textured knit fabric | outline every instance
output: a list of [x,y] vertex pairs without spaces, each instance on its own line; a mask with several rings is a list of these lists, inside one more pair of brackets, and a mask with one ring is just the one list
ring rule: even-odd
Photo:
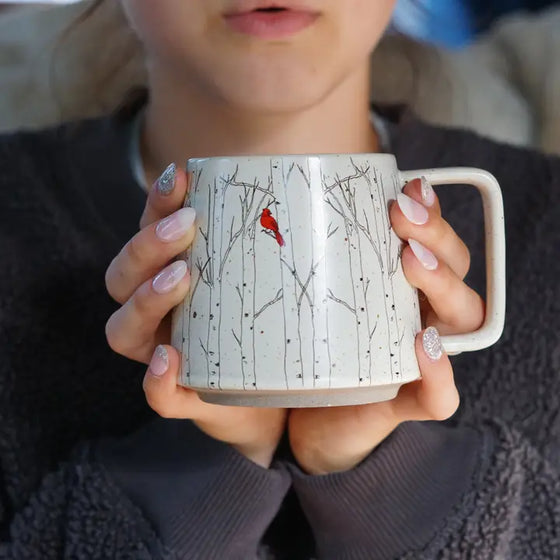
[[[283,442],[270,469],[260,468],[229,447],[206,436],[189,421],[159,419],[146,405],[141,385],[146,366],[122,358],[108,349],[103,325],[117,307],[104,290],[104,273],[110,261],[137,229],[146,196],[133,177],[128,161],[128,120],[111,117],[35,133],[23,133],[0,137],[0,350],[0,559],[139,559],[162,558],[250,560],[254,558],[352,560],[462,558],[518,560],[560,558],[560,288],[560,162],[541,155],[491,143],[465,131],[437,129],[408,118],[391,127],[391,145],[402,169],[463,165],[481,167],[496,175],[503,188],[507,230],[508,308],[504,336],[492,349],[453,357],[455,376],[463,401],[457,414],[448,422],[409,422],[401,425],[354,470],[323,476],[308,476],[298,468]],[[473,188],[444,186],[438,189],[446,216],[472,250],[472,268],[467,281],[484,293],[483,228],[480,202]]]

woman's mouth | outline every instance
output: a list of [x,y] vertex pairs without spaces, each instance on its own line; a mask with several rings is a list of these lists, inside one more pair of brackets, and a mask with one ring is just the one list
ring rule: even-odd
[[226,14],[224,19],[230,28],[237,32],[265,39],[275,39],[284,38],[295,34],[312,25],[317,18],[319,14],[315,12],[274,6],[272,7],[257,8],[249,11]]

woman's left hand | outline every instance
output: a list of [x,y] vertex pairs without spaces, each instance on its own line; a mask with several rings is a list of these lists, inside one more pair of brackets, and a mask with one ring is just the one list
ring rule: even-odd
[[423,323],[429,328],[417,335],[415,349],[422,378],[417,381],[403,385],[394,400],[357,406],[290,410],[288,423],[291,447],[295,457],[302,469],[311,474],[323,474],[350,469],[362,461],[402,422],[413,420],[445,420],[454,414],[459,404],[459,396],[454,382],[451,364],[441,347],[438,333],[445,334],[465,333],[478,329],[484,321],[485,307],[482,298],[463,282],[470,265],[470,255],[467,247],[441,215],[441,209],[436,195],[427,181],[418,179],[408,183],[390,209],[391,223],[396,234],[407,244],[402,253],[403,270],[409,282],[420,290],[420,304]]

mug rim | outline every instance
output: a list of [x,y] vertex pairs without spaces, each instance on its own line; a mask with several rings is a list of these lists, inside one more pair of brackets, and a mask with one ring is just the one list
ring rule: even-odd
[[242,161],[246,162],[249,159],[259,161],[268,160],[272,158],[281,159],[296,159],[294,158],[311,159],[316,158],[318,159],[346,157],[361,157],[365,156],[369,157],[378,158],[389,159],[396,162],[396,155],[382,152],[381,153],[373,152],[355,152],[353,153],[317,153],[295,154],[266,154],[250,155],[252,154],[230,156],[226,155],[218,156],[196,157],[187,159],[187,165],[198,163],[225,161]]

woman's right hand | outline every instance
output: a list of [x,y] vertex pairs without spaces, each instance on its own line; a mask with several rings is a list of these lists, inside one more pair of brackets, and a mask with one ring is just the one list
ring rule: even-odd
[[192,419],[200,429],[212,437],[232,445],[240,452],[261,466],[268,467],[284,429],[287,411],[280,409],[233,407],[209,404],[202,401],[195,391],[177,385],[180,365],[180,354],[168,344],[170,339],[170,311],[187,296],[190,283],[190,276],[185,261],[172,261],[191,244],[195,236],[194,209],[181,207],[188,189],[187,176],[183,170],[169,167],[161,176],[149,192],[145,209],[140,222],[140,231],[131,238],[113,260],[106,271],[106,285],[109,293],[121,306],[109,319],[106,325],[107,340],[114,351],[131,359],[150,364],[142,383],[148,404],[162,417]]

